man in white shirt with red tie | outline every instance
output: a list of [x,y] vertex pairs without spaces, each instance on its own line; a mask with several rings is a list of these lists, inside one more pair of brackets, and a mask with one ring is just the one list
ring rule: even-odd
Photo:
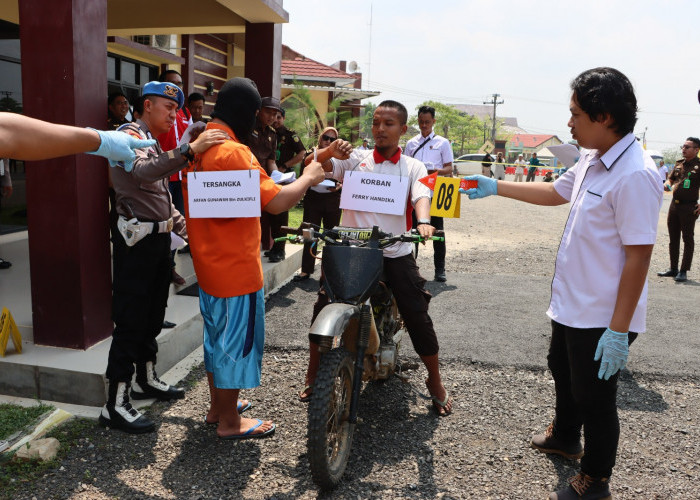
[[[428,175],[425,167],[420,161],[402,154],[398,139],[407,131],[407,109],[397,101],[383,101],[374,111],[372,130],[375,146],[372,151],[353,151],[348,160],[345,152],[346,141],[336,140],[328,147],[317,151],[317,160],[323,164],[324,170],[333,172],[333,178],[343,181],[345,172],[379,174],[386,182],[403,188],[403,197],[390,195],[390,188],[386,188],[387,198],[393,199],[393,205],[385,210],[364,211],[362,202],[356,208],[345,208],[341,199],[343,211],[343,225],[349,227],[378,227],[387,233],[400,234],[406,231],[406,206],[409,201],[417,213],[419,233],[425,237],[433,236],[434,228],[430,224],[430,190],[418,180]],[[384,249],[384,269],[385,281],[393,293],[415,350],[428,370],[426,384],[432,397],[433,407],[439,416],[450,415],[453,405],[452,398],[442,383],[438,357],[438,340],[427,308],[432,295],[424,289],[425,280],[420,274],[413,255],[411,243],[399,242]],[[312,391],[320,357],[317,336],[310,335],[310,357],[304,393],[308,396]],[[328,299],[321,288],[314,310],[314,318],[327,303]],[[347,195],[351,187],[344,183],[343,192]]]
[[[439,176],[452,177],[453,150],[448,140],[434,133],[433,128],[436,121],[434,108],[430,106],[421,106],[418,111],[418,123],[421,133],[408,141],[406,145],[405,154],[421,161],[426,167],[428,175],[437,171]],[[433,247],[434,253],[435,281],[446,282],[445,264],[446,246],[445,242],[433,241]],[[435,229],[444,230],[444,222],[442,217],[430,216],[430,223]],[[416,219],[414,211],[413,216],[413,227],[416,228]]]
[[[647,274],[655,240],[663,194],[659,175],[655,163],[636,140],[633,132],[637,117],[637,102],[632,85],[625,75],[612,68],[602,67],[585,71],[572,81],[569,125],[573,137],[583,149],[577,164],[552,183],[513,183],[475,175],[465,179],[478,181],[478,187],[465,190],[470,199],[497,195],[536,204],[553,206],[570,202],[571,206],[555,262],[548,315],[551,320],[552,332],[548,361],[555,388],[555,418],[544,433],[533,436],[531,446],[541,452],[558,454],[571,459],[581,458],[581,472],[570,479],[568,488],[550,494],[550,500],[590,500],[611,499],[609,480],[615,463],[620,432],[616,400],[618,374],[626,365],[630,344],[646,327]],[[579,442],[583,428],[585,447]]]

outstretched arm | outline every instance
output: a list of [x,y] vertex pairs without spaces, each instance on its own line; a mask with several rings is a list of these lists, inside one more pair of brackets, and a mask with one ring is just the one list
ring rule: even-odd
[[306,166],[314,160],[322,164],[324,171],[330,172],[334,169],[330,158],[335,158],[343,160],[349,158],[353,148],[351,143],[340,139],[331,143],[329,147],[316,150],[316,155],[310,154],[307,156],[304,162]]
[[553,206],[565,204],[568,201],[560,195],[554,188],[554,183],[524,183],[505,181],[498,181],[494,179],[479,175],[464,177],[464,180],[478,181],[478,187],[460,191],[468,195],[470,199],[477,199],[492,195],[497,195],[514,199],[537,205]]

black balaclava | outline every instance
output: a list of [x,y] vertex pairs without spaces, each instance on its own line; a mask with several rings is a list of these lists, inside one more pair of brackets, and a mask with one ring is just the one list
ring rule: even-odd
[[213,112],[211,116],[225,122],[233,131],[239,141],[244,142],[254,129],[257,111],[261,109],[261,98],[254,82],[247,78],[236,77],[225,82],[219,91]]

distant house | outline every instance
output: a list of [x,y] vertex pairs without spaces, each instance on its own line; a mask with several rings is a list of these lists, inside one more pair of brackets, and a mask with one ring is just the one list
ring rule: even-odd
[[[330,66],[309,58],[295,51],[287,46],[283,45],[282,50],[281,73],[282,80],[281,93],[281,99],[283,103],[291,96],[297,85],[301,84],[303,88],[309,91],[311,99],[316,110],[317,128],[319,130],[326,126],[332,126],[336,123],[327,123],[326,116],[329,111],[329,104],[334,100],[339,99],[342,103],[337,112],[349,111],[353,117],[359,117],[363,99],[379,95],[378,91],[362,90],[362,74],[357,71],[356,63],[347,64],[346,61],[339,61]],[[346,138],[356,142],[359,136],[359,124],[352,137]]]
[[512,161],[521,153],[526,160],[532,157],[532,154],[550,146],[564,143],[556,135],[542,134],[515,134],[510,137],[506,147],[507,160]]

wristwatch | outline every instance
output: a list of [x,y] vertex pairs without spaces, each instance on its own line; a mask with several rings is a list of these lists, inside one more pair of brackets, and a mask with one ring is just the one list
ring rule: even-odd
[[181,155],[187,159],[188,161],[192,161],[194,159],[194,155],[191,148],[189,143],[184,143],[179,147],[179,151]]
[[431,221],[428,219],[418,219],[417,221],[417,225],[425,224],[430,225]]

